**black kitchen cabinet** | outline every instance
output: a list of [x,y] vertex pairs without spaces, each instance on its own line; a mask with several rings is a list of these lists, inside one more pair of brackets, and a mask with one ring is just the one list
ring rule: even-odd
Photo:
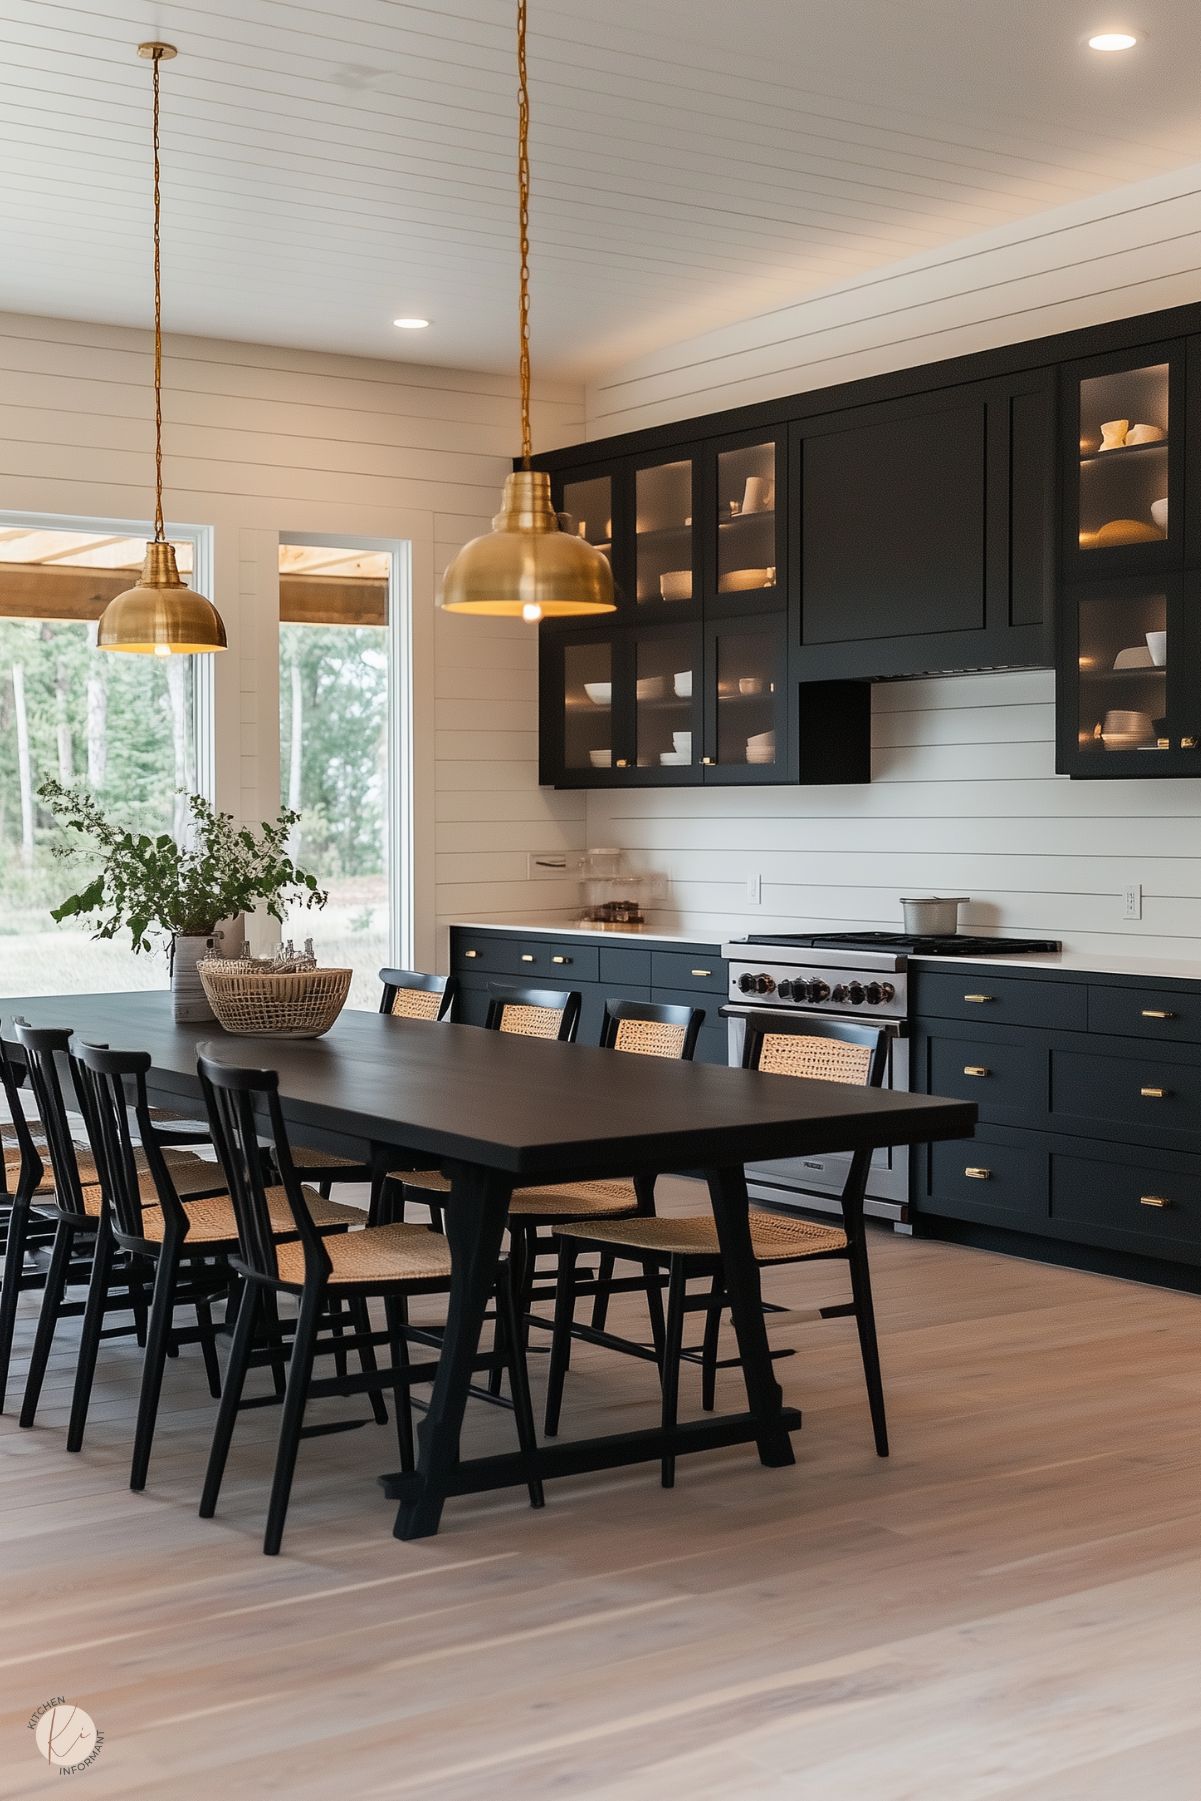
[[557,939],[548,934],[501,928],[453,926],[450,935],[450,968],[460,981],[459,1020],[482,1027],[494,992],[517,983],[580,992],[582,1005],[577,1041],[597,1044],[608,998],[621,998],[700,1008],[705,1013],[695,1052],[696,1061],[723,1064],[727,1061],[727,1030],[719,1012],[727,996],[728,966],[716,944],[620,936],[585,936]]
[[911,963],[911,1084],[915,1090],[969,1098],[978,1105],[980,1126],[974,1138],[921,1148],[913,1154],[911,1204],[917,1230],[1145,1278],[1201,1287],[1201,984],[1180,980],[1152,985],[1133,976],[1006,969],[1002,975],[991,964],[944,966]]
[[798,576],[794,604],[799,673],[805,677],[858,676],[887,677],[1000,663],[1049,662],[1055,453],[1053,383],[1039,372],[1022,382],[979,383],[809,419],[794,425],[789,451]]
[[1094,580],[1121,575],[1146,576],[1181,567],[1184,558],[1185,439],[1187,346],[1183,339],[1140,346],[1137,350],[1104,354],[1066,364],[1060,375],[1063,461],[1062,564],[1066,581]]
[[1161,575],[1072,584],[1063,593],[1057,693],[1057,770],[1077,777],[1184,776],[1201,774],[1201,574],[1168,570]]

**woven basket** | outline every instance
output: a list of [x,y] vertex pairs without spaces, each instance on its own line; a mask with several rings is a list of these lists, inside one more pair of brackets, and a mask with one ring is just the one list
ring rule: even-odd
[[198,966],[207,999],[220,1026],[230,1034],[288,1038],[315,1038],[331,1029],[345,1003],[353,972],[347,968],[331,968],[287,974],[250,973],[244,964],[231,968],[215,958]]

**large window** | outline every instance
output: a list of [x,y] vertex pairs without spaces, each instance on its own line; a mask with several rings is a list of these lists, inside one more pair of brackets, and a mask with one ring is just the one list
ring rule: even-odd
[[298,941],[310,936],[322,962],[354,969],[349,1005],[370,1008],[379,1002],[378,970],[397,959],[402,927],[402,885],[397,874],[401,808],[398,793],[396,558],[394,551],[294,540],[280,544],[280,785],[282,802],[302,815],[293,850],[298,860],[316,874],[331,896],[324,912],[297,914],[284,930]]
[[[139,831],[180,833],[187,791],[211,789],[207,752],[208,659],[107,655],[95,650],[96,622],[107,601],[135,581],[145,544],[126,527],[65,530],[35,522],[0,524],[0,995],[129,989],[166,985],[166,960],[160,955],[134,955],[124,941],[96,942],[80,925],[54,925],[48,910],[86,879],[90,866],[80,858],[63,864],[51,851],[64,837],[37,800],[37,789],[48,777],[85,786],[109,811]],[[176,538],[181,572],[203,586],[206,572],[196,568],[202,537]]]

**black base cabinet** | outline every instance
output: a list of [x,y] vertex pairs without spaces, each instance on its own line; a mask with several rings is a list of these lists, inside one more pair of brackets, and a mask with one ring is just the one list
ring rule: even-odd
[[607,936],[556,939],[547,934],[500,928],[454,926],[450,934],[450,967],[460,984],[459,1020],[482,1026],[495,991],[519,984],[580,992],[582,1002],[577,1042],[598,1044],[606,999],[621,998],[702,1008],[705,1014],[695,1053],[696,1060],[723,1065],[727,1060],[727,1031],[718,1011],[727,999],[728,967],[716,944]]
[[910,966],[914,1009],[910,1079],[915,1090],[968,1098],[978,1103],[981,1123],[974,1138],[918,1149],[912,1163],[912,1210],[918,1230],[1021,1251],[1108,1270],[1192,1287],[1201,1281],[1201,982],[1148,983],[1124,975],[1004,970],[982,965]]

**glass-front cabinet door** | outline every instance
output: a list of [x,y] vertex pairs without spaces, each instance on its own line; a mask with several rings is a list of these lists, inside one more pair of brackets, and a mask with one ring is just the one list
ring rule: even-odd
[[1161,345],[1136,353],[1105,356],[1069,366],[1066,375],[1065,568],[1090,578],[1178,565],[1182,538],[1183,357],[1178,345]]
[[575,480],[566,480],[562,485],[561,512],[567,516],[562,522],[565,527],[596,547],[612,561],[614,490],[613,479],[608,473]]
[[1075,586],[1064,593],[1063,657],[1059,677],[1059,770],[1077,776],[1112,777],[1201,773],[1201,628],[1196,617],[1200,596],[1194,579],[1170,573],[1161,577],[1127,578]]
[[694,458],[687,456],[653,463],[639,462],[633,468],[634,528],[632,546],[636,606],[640,617],[695,617],[700,596],[700,579],[696,549],[698,535],[695,520],[698,496]]
[[607,785],[627,754],[620,703],[624,657],[623,640],[613,631],[597,631],[543,634],[540,641],[540,779],[545,783],[570,787]]
[[778,782],[788,779],[786,685],[786,628],[784,616],[778,612],[737,620],[718,620],[705,629],[706,704],[703,764],[706,782]]
[[655,626],[634,632],[633,706],[634,726],[634,779],[646,783],[669,785],[699,781],[702,774],[701,754],[703,678],[701,631],[695,626]]
[[779,532],[784,510],[777,508],[777,495],[782,493],[779,446],[775,437],[741,438],[720,443],[714,450],[712,501],[706,505],[713,576],[707,602],[722,612],[756,612],[775,602],[782,589],[778,578],[784,555]]

